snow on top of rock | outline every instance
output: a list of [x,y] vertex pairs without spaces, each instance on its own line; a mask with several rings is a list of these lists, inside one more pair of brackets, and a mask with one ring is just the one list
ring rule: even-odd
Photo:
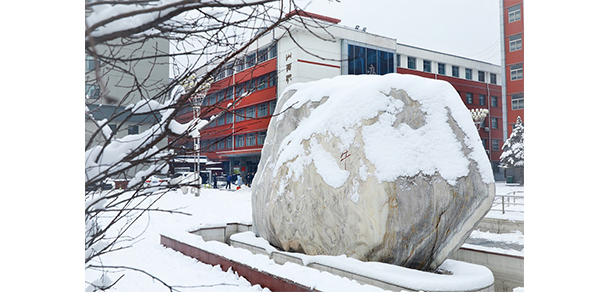
[[[286,98],[286,93],[292,90],[297,91],[286,100],[280,100],[276,113],[282,112],[290,107],[297,109],[310,102],[323,102],[300,121],[299,126],[282,141],[276,166],[292,160],[291,170],[297,175],[304,166],[295,164],[307,164],[317,157],[325,157],[328,153],[312,153],[308,159],[294,159],[306,154],[301,143],[317,134],[328,133],[340,139],[339,150],[345,151],[355,140],[355,129],[361,126],[365,153],[368,160],[375,165],[375,176],[380,181],[392,181],[402,174],[415,175],[419,173],[430,175],[437,171],[452,185],[458,178],[468,175],[468,158],[463,154],[461,142],[456,137],[448,123],[449,112],[464,133],[466,146],[472,150],[468,157],[476,162],[484,182],[491,184],[494,180],[487,156],[473,122],[470,113],[453,87],[445,81],[430,79],[412,75],[388,74],[383,76],[373,75],[343,76],[306,83],[294,84],[285,89],[280,99]],[[405,124],[393,127],[396,117],[405,107],[405,103],[389,95],[392,89],[404,90],[411,99],[421,104],[420,110],[425,114],[425,125],[415,129]],[[329,185],[340,186],[348,179],[341,171],[328,171],[320,174]],[[377,122],[364,126],[361,121],[378,117]],[[321,147],[311,147],[310,152],[326,151]],[[285,115],[280,115],[275,118],[279,123]],[[319,162],[313,162],[318,166]]]

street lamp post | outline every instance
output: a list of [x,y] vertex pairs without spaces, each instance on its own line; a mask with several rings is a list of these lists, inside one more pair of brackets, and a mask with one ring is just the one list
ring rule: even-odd
[[[211,86],[212,80],[210,79],[204,83],[201,88],[197,90],[190,100],[191,105],[193,109],[193,125],[197,125],[199,123],[201,106]],[[200,167],[200,133],[196,133],[194,140],[194,144],[193,148],[194,152],[194,177],[196,180],[197,191],[196,192],[196,196],[199,196],[200,186],[201,186]],[[193,82],[191,86],[194,86]]]

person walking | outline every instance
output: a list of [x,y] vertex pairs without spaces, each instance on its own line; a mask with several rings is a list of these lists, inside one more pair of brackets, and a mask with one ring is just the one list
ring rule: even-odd
[[231,183],[232,177],[230,173],[227,176],[226,181],[227,183],[225,187],[227,189],[231,189]]
[[217,189],[217,175],[215,174],[213,174],[213,188],[216,189]]

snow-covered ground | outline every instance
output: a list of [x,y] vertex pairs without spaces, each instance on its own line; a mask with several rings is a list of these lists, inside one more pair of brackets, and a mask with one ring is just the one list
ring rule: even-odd
[[[162,197],[157,204],[160,209],[177,210],[191,214],[190,216],[163,212],[150,212],[148,216],[140,218],[126,235],[137,238],[131,247],[105,255],[102,263],[107,266],[120,265],[142,270],[158,278],[168,285],[179,287],[181,291],[257,291],[266,290],[257,285],[252,286],[248,281],[231,271],[223,272],[220,268],[205,264],[160,245],[159,234],[163,232],[188,231],[195,230],[203,226],[216,226],[231,222],[252,223],[251,193],[247,187],[237,191],[203,189],[200,196],[196,197],[191,194],[185,195],[179,190],[169,192]],[[124,269],[108,275],[114,281],[125,274],[112,289],[116,291],[168,291],[167,287],[162,283],[141,272]],[[483,232],[474,232],[471,238],[479,238],[512,244],[523,244],[523,234],[508,234],[500,235]],[[523,187],[506,186],[502,183],[497,183],[497,195],[523,189]],[[87,282],[99,281],[100,276],[98,272],[89,270],[84,274]],[[493,210],[487,216],[509,217],[515,214],[502,215]],[[363,291],[369,291],[374,287],[361,285]]]

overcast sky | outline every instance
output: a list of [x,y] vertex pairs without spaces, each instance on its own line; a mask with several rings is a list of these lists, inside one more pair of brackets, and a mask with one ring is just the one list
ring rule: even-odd
[[298,4],[306,11],[341,19],[340,25],[366,27],[368,32],[396,39],[400,43],[484,61],[501,65],[500,18],[499,0],[343,0],[339,3],[326,0],[297,0]]

